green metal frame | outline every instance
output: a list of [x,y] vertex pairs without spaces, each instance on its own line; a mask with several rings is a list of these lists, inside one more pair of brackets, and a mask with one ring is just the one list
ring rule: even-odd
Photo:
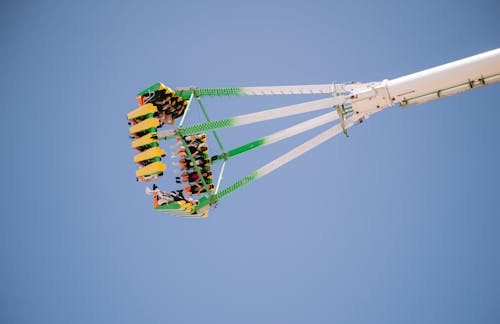
[[[221,168],[220,174],[219,174],[215,190],[215,194],[217,194],[223,175],[225,168],[227,157],[227,155],[220,139],[216,131],[214,130],[213,129],[212,133],[214,136],[222,153],[221,155],[224,156],[224,162]],[[207,122],[211,122],[211,121],[201,100],[199,96],[196,97],[196,98],[199,105],[202,110],[203,113]]]
[[[182,118],[176,131],[176,135],[177,135],[181,138],[181,142],[186,152],[193,163],[193,166],[201,180],[207,194],[204,198],[208,198],[208,203],[213,204],[218,200],[216,197],[223,175],[225,168],[225,161],[219,174],[215,191],[213,194],[209,189],[209,187],[202,175],[202,171],[200,167],[194,163],[195,160],[186,142],[183,137],[185,135],[183,125],[193,99],[195,96],[197,102],[201,109],[207,122],[211,122],[210,118],[200,98],[200,94],[194,89],[190,90],[181,90],[180,95],[185,96],[189,95],[189,99],[187,107],[185,112]],[[216,131],[214,129],[212,132],[222,153],[222,157],[227,155],[225,151],[224,147]],[[196,211],[200,210],[199,204],[195,210]],[[204,200],[200,198],[200,201],[206,201]],[[189,134],[194,134],[190,132]],[[178,93],[178,90],[175,91]],[[203,205],[206,206],[206,203]]]
[[192,94],[198,98],[204,96],[232,96],[245,95],[241,88],[176,88],[175,93],[180,96],[184,99],[188,99]]
[[[204,208],[215,203],[223,197],[233,192],[248,183],[258,178],[257,172],[253,172],[225,188],[219,191],[222,178],[224,173],[227,160],[231,157],[245,152],[258,147],[264,143],[265,139],[259,139],[226,152],[220,138],[215,130],[211,130],[222,153],[218,155],[214,161],[219,161],[224,160],[216,183],[215,191],[213,194],[210,190],[202,175],[201,169],[195,164],[193,165],[201,180],[208,194],[202,196],[194,209],[195,213]],[[189,96],[189,102],[184,115],[175,134],[181,138],[181,142],[192,162],[194,159],[183,137],[187,128],[190,135],[198,132],[190,126],[182,127],[193,97],[195,97],[203,113],[207,123],[213,123],[210,118],[200,98],[202,95],[239,95],[236,87],[234,92],[225,89],[206,89],[211,91],[201,92],[196,89],[175,90],[177,94],[182,95],[184,98]]]
[[265,140],[266,139],[262,138],[248,143],[236,148],[230,150],[226,153],[220,154],[212,158],[212,162],[217,162],[223,160],[225,161],[231,157],[238,155],[256,148],[262,146],[265,142]]
[[[206,181],[203,177],[201,168],[197,165],[193,163],[194,168],[201,179],[203,185],[206,190],[206,194],[201,196],[197,204],[194,209],[195,214],[211,205],[215,204],[217,201],[247,184],[254,181],[270,171],[265,171],[261,168],[247,175],[221,190],[219,190],[228,159],[232,157],[265,145],[270,137],[264,137],[227,151],[226,151],[216,130],[222,128],[231,127],[235,125],[234,117],[215,121],[211,120],[200,98],[202,96],[218,96],[245,95],[244,91],[239,88],[221,88],[209,89],[187,88],[175,89],[176,95],[180,96],[184,99],[190,99],[177,129],[173,133],[160,138],[164,140],[173,138],[179,136],[189,158],[194,162],[195,160],[183,136],[204,132],[211,131],[214,136],[221,151],[222,152],[212,158],[211,163],[223,161],[216,183],[215,191],[211,192]],[[201,124],[191,125],[184,127],[184,122],[192,102],[195,97],[204,115],[206,122]],[[347,115],[352,112],[352,107],[335,107],[342,122],[344,122]],[[344,130],[348,129],[344,126]]]
[[[258,172],[253,172],[225,188],[219,191],[221,182],[225,169],[226,163],[229,158],[243,153],[261,146],[265,143],[265,138],[258,139],[226,152],[216,130],[211,130],[222,153],[216,156],[216,158],[212,161],[216,162],[224,160],[216,183],[215,193],[211,192],[207,184],[202,176],[202,172],[198,165],[192,163],[206,190],[207,194],[201,197],[198,204],[195,208],[195,213],[204,208],[215,203],[223,197],[231,193],[250,182],[258,178]],[[182,144],[191,161],[195,161],[191,153],[183,136],[202,132],[204,127],[188,126],[184,128],[183,125],[194,96],[203,113],[207,123],[200,125],[215,124],[220,122],[212,122],[199,96],[208,95],[236,95],[241,94],[236,91],[232,92],[227,89],[202,89],[207,91],[201,92],[197,89],[191,89],[175,90],[176,94],[181,95],[183,98],[188,97],[189,101],[185,112],[175,133],[175,136],[180,136]],[[228,127],[231,121],[228,118]]]

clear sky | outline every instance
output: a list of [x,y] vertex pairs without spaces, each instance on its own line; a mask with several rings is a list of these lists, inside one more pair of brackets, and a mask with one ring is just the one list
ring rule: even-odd
[[[500,323],[500,209],[499,84],[420,106],[388,109],[351,130],[351,138],[338,137],[224,199],[206,220],[187,220],[154,211],[142,184],[136,183],[125,114],[136,106],[135,93],[159,80],[172,87],[196,85],[202,87],[286,85],[389,79],[500,47],[500,5],[498,1],[224,1],[27,1],[0,4],[1,77],[0,82],[3,115],[1,215],[0,220],[0,323],[462,323]],[[206,100],[206,106],[215,119],[315,98],[262,98],[223,98]],[[231,160],[224,184],[258,168],[316,132]],[[293,124],[296,118],[220,132],[226,147],[238,145]],[[162,180],[165,189],[172,181]]]

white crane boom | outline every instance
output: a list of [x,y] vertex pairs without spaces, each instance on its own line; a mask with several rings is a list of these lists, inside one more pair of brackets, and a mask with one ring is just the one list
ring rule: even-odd
[[402,107],[414,104],[420,104],[455,94],[500,81],[500,48],[490,51],[408,75],[394,79],[366,84],[364,89],[355,90],[351,97],[353,110],[357,112],[367,112],[372,113],[397,103]]

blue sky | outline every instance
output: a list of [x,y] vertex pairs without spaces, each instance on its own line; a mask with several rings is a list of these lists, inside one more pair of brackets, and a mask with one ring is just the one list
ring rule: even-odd
[[[0,323],[13,323],[498,323],[500,294],[499,219],[498,193],[500,154],[498,142],[499,84],[409,109],[390,108],[352,129],[350,139],[340,136],[221,201],[207,220],[185,220],[154,211],[142,185],[135,182],[126,113],[135,107],[135,93],[159,80],[172,87],[197,85],[201,87],[285,85],[390,79],[499,47],[500,41],[500,5],[495,1],[334,2],[326,1],[289,2],[281,1],[190,1],[186,3],[169,1],[78,2],[28,1],[2,4],[0,26],[2,103],[4,120],[2,202],[0,222]],[[269,97],[265,98],[212,98],[205,102],[212,117],[226,117],[306,100],[310,98]],[[253,152],[228,164],[226,183],[257,168],[304,140],[300,137]],[[226,147],[244,143],[300,121],[298,117],[220,132]],[[192,122],[201,115],[193,110]]]

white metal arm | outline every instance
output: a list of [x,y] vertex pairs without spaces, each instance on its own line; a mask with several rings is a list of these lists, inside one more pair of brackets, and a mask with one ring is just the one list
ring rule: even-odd
[[402,107],[414,104],[420,104],[455,94],[500,81],[500,48],[453,62],[391,80],[366,84],[364,89],[355,90],[351,98],[353,110],[357,112],[374,112],[398,103]]

